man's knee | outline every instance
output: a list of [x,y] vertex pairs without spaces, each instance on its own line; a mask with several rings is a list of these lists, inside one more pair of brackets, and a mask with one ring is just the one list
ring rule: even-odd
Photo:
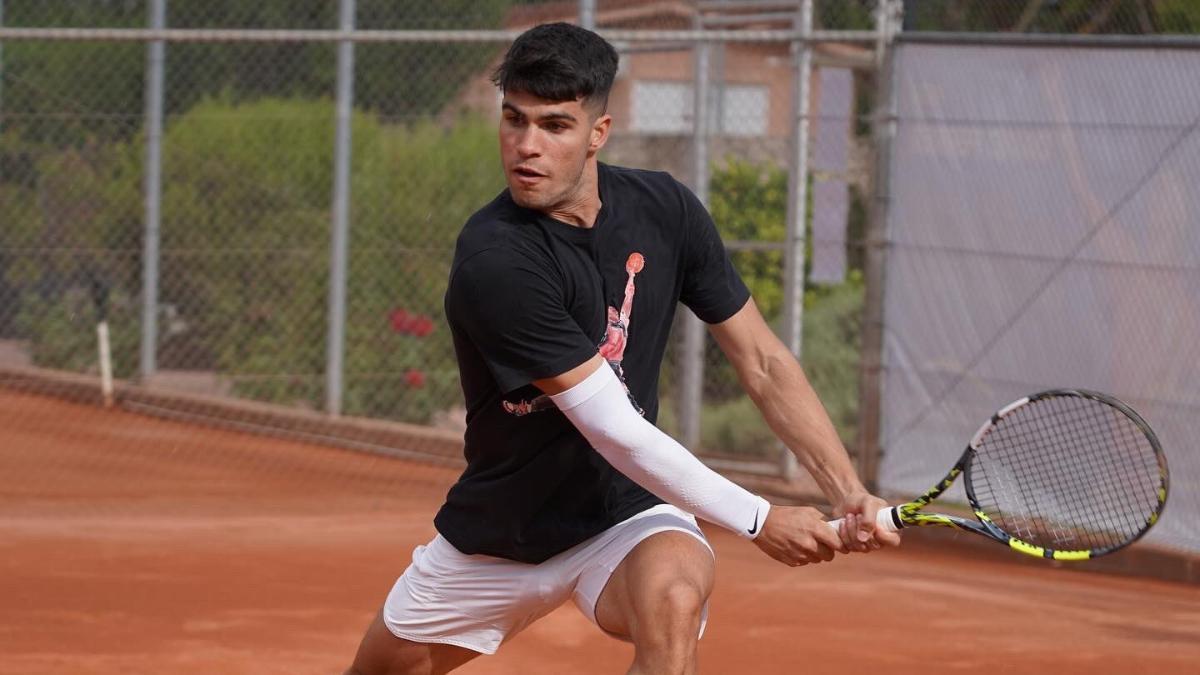
[[670,583],[662,591],[660,606],[666,615],[664,618],[675,620],[694,620],[698,622],[706,599],[704,590],[690,580],[678,579]]
[[646,596],[649,601],[638,619],[634,637],[635,642],[644,643],[648,646],[654,643],[692,643],[697,639],[704,605],[707,600],[707,591],[689,579],[673,579],[664,583]]

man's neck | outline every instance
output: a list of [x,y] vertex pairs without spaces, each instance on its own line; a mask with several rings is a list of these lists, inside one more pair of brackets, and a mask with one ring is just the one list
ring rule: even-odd
[[598,171],[597,160],[593,157],[588,160],[582,173],[579,188],[572,197],[563,203],[552,208],[546,212],[550,217],[573,226],[587,229],[593,227],[597,218],[602,205],[598,187]]

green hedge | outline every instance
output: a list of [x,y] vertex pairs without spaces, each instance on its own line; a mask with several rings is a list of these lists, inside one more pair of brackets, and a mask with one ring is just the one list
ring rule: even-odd
[[[229,378],[238,395],[319,408],[324,402],[334,119],[329,101],[267,100],[245,103],[213,99],[169,123],[165,136],[160,270],[160,368],[216,371]],[[450,339],[441,316],[441,303],[454,240],[465,218],[504,187],[496,163],[494,120],[466,118],[444,127],[429,121],[407,126],[388,125],[361,111],[353,116],[352,218],[347,305],[344,412],[420,422],[460,401]],[[90,309],[91,287],[97,282],[109,289],[118,375],[132,375],[136,367],[136,338],[139,313],[142,223],[141,143],[109,142],[88,150],[41,151],[35,180],[27,185],[0,184],[14,226],[1,235],[0,248],[41,253],[7,254],[0,269],[17,305],[15,331],[33,343],[35,363],[54,368],[86,369],[94,360],[94,309]],[[418,325],[394,321],[402,312]]]
[[[205,101],[169,123],[165,132],[161,246],[159,367],[211,371],[225,376],[240,396],[317,408],[324,406],[333,138],[332,107],[328,101],[268,99],[245,103],[227,97]],[[344,412],[419,422],[460,404],[457,373],[441,307],[454,241],[465,219],[504,187],[497,165],[493,119],[465,118],[446,124],[389,125],[362,111],[353,116],[350,248],[346,332]],[[36,364],[85,371],[94,363],[95,288],[107,289],[117,376],[135,374],[140,315],[143,147],[137,142],[91,140],[77,147],[47,151],[11,135],[0,139],[0,155],[32,163],[32,181],[0,184],[7,219],[0,243],[0,270],[10,318],[8,332],[31,340]],[[856,406],[858,316],[862,282],[854,275],[842,286],[809,289],[805,301],[805,367],[844,436],[852,435]],[[711,210],[726,239],[779,241],[783,238],[786,178],[779,168],[727,160],[713,171]],[[772,442],[757,414],[749,413],[732,369],[713,348],[706,377],[705,447],[761,455]],[[733,257],[769,321],[778,321],[782,303],[780,252],[736,252]]]

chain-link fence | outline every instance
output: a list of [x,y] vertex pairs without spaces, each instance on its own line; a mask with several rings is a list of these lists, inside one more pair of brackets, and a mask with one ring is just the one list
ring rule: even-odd
[[919,491],[942,466],[951,466],[963,442],[994,409],[1023,395],[1054,388],[1077,387],[1114,393],[1141,412],[1158,432],[1172,468],[1171,513],[1148,537],[1161,544],[1199,551],[1200,440],[1191,421],[1200,406],[1197,368],[1200,340],[1200,201],[1191,187],[1200,183],[1200,86],[1200,40],[1190,48],[1162,49],[1162,43],[1148,39],[1139,46],[997,45],[994,41],[956,44],[902,41],[895,51],[895,136],[893,140],[888,225],[882,485],[899,493]]
[[[495,145],[497,94],[488,77],[513,35],[538,22],[589,21],[617,45],[623,60],[611,101],[615,132],[602,160],[672,172],[705,199],[761,309],[784,340],[802,353],[806,370],[867,476],[873,475],[880,420],[890,424],[879,395],[888,385],[880,370],[884,221],[889,214],[877,143],[890,124],[881,69],[894,31],[1132,34],[1196,33],[1200,13],[1191,3],[1142,0],[1080,2],[931,0],[703,1],[672,3],[486,0],[425,3],[372,0],[238,3],[191,0],[0,1],[0,171],[0,385],[101,397],[97,324],[106,324],[117,398],[125,408],[387,453],[456,462],[465,414],[441,302],[455,236],[468,215],[503,188]],[[682,318],[662,373],[662,425],[723,470],[799,480],[713,342]]]
[[[448,445],[464,424],[455,365],[440,306],[454,240],[465,218],[504,186],[494,158],[496,91],[488,78],[510,36],[537,22],[577,20],[582,5],[576,2],[407,4],[358,1],[346,23],[335,3],[96,3],[92,6],[6,1],[5,26],[180,30],[163,43],[75,34],[74,39],[8,41],[4,55],[3,119],[6,203],[0,331],[7,366],[99,375],[95,324],[107,322],[113,372],[126,401],[189,418],[243,416],[232,401],[254,401],[311,413],[307,426],[335,435],[332,416],[387,420],[443,430]],[[597,27],[615,32],[623,60],[611,101],[615,132],[604,161],[671,171],[708,201],[764,313],[787,335],[788,303],[798,304],[802,289],[784,278],[789,247],[803,251],[803,235],[788,239],[789,209],[808,184],[788,177],[807,171],[796,154],[796,99],[803,51],[813,106],[814,196],[837,214],[813,243],[829,283],[807,302],[829,334],[811,337],[838,354],[828,367],[811,369],[821,389],[838,391],[836,414],[852,440],[856,393],[852,340],[835,326],[855,314],[862,279],[846,272],[843,227],[848,212],[861,223],[870,164],[865,113],[875,63],[873,33],[846,44],[819,43],[810,49],[793,40],[798,26],[820,30],[831,7],[845,13],[829,23],[846,30],[875,28],[872,4],[820,7],[806,18],[798,3],[710,3],[644,7],[634,2],[600,2],[592,6]],[[733,455],[740,469],[755,461],[760,473],[779,474],[781,452],[764,424],[752,420],[733,371],[696,328],[683,326],[663,372],[664,425],[707,455]],[[283,32],[340,28],[393,32],[382,39],[353,43],[287,37]],[[334,123],[343,64],[353,108],[343,129]],[[339,162],[343,157],[345,214],[339,217]],[[199,404],[196,396],[218,399],[231,413]],[[658,37],[619,36],[631,30],[659,30]],[[726,36],[698,43],[696,30]],[[236,30],[275,31],[247,37]],[[260,416],[252,425],[277,424]]]

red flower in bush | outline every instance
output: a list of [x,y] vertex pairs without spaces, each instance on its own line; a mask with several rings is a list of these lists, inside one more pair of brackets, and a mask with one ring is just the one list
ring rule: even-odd
[[425,337],[432,333],[434,329],[434,323],[430,317],[423,315],[418,315],[413,321],[411,325],[411,333],[419,337]]
[[410,334],[419,337],[425,337],[432,333],[435,327],[433,320],[428,316],[420,314],[411,314],[402,308],[395,308],[389,314],[389,321],[393,331],[400,334]]
[[409,332],[412,319],[406,310],[400,308],[392,310],[389,314],[389,321],[394,332],[403,334]]
[[405,373],[405,381],[408,386],[414,388],[419,388],[423,387],[426,381],[426,376],[423,371],[416,369],[411,369]]

